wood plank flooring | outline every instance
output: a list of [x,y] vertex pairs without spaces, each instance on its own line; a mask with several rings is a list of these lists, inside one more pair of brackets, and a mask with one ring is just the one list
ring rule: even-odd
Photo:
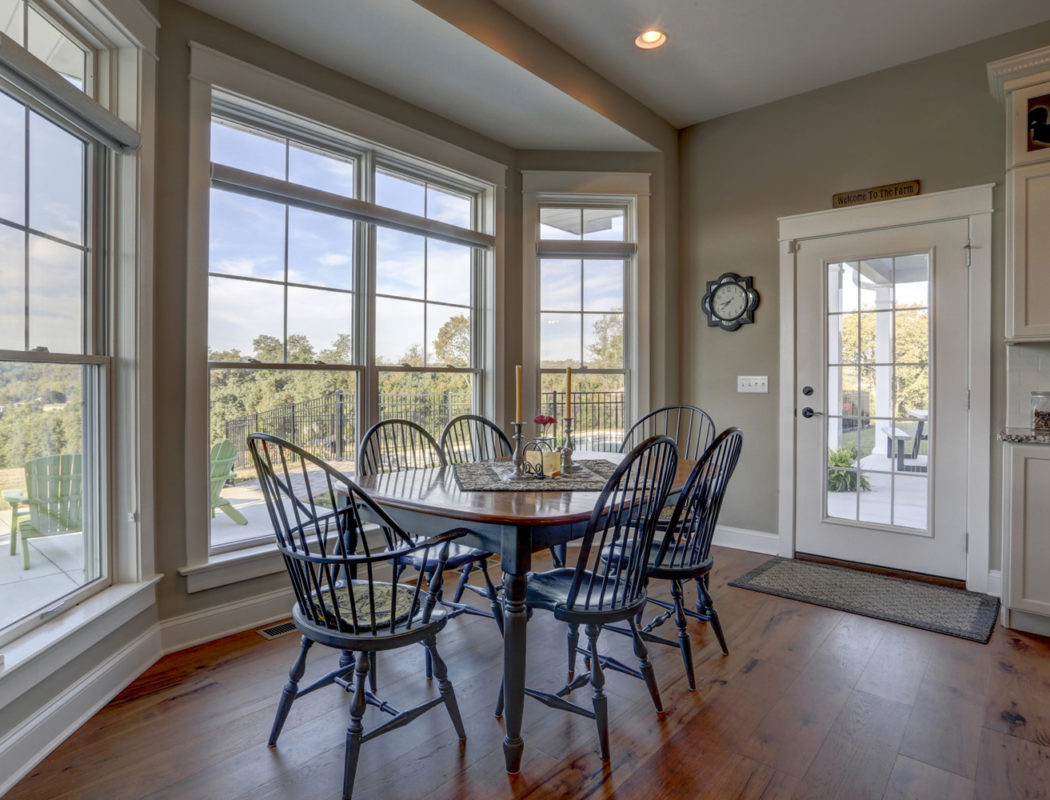
[[[654,645],[651,651],[667,713],[657,717],[641,681],[608,672],[612,761],[601,764],[593,721],[526,702],[523,773],[509,778],[503,770],[503,725],[491,715],[500,679],[501,648],[492,620],[475,617],[454,619],[439,639],[463,712],[469,740],[461,745],[440,706],[397,732],[364,744],[354,797],[498,800],[502,798],[787,798],[911,798],[915,800],[1050,798],[1050,640],[997,628],[988,646],[730,587],[726,583],[765,560],[762,555],[718,548],[711,587],[732,651],[724,657],[707,625],[692,623],[698,692],[688,692],[678,650]],[[295,634],[270,641],[247,631],[163,658],[57,749],[7,795],[8,800],[95,798],[274,800],[339,798],[347,708],[345,693],[330,687],[297,701],[276,749],[265,746],[275,706],[299,641]],[[529,625],[528,685],[553,688],[565,680],[565,628],[539,611]],[[379,656],[380,695],[405,708],[437,691],[423,678],[421,647]],[[337,655],[317,645],[306,678],[334,665]],[[630,663],[630,640],[606,633],[602,647]],[[587,688],[576,699],[588,706]]]

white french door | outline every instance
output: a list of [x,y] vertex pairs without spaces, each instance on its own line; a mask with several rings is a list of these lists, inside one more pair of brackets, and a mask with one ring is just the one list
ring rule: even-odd
[[968,281],[966,251],[969,223],[962,219],[803,240],[796,256],[796,456],[795,551],[959,579],[966,578],[968,418]]

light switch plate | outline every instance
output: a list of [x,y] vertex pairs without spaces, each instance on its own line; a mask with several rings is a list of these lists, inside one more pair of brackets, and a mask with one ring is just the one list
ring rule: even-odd
[[737,393],[768,393],[768,376],[737,376]]

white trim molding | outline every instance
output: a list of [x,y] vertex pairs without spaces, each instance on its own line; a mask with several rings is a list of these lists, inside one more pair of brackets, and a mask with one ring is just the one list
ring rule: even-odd
[[989,579],[990,544],[991,370],[991,287],[993,183],[849,208],[779,218],[780,270],[780,371],[778,460],[778,553],[792,558],[795,548],[795,502],[797,482],[795,472],[796,276],[798,243],[803,240],[963,218],[969,221],[970,267],[968,367],[971,406],[968,417],[967,520],[969,539],[966,568],[967,589],[987,593],[992,585]]
[[1000,101],[1004,101],[1009,93],[1017,89],[1026,87],[1034,83],[1045,81],[1045,74],[1050,65],[1050,45],[1039,49],[1012,56],[988,63],[986,67],[990,93]]
[[778,555],[780,544],[777,533],[739,528],[721,525],[717,525],[712,542],[714,545],[771,555]]
[[291,617],[295,599],[292,591],[289,587],[208,609],[164,620],[159,624],[161,652],[166,655],[193,646]]

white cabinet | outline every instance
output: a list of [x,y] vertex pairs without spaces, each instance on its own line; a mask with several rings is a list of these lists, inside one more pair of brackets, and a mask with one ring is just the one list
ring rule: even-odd
[[1050,636],[1050,445],[1034,444],[1008,444],[1004,446],[1003,585],[1003,625]]
[[1007,174],[1008,207],[1007,211],[1006,338],[1021,340],[1050,340],[1050,160],[1013,168]]
[[1005,334],[1008,340],[1050,341],[1050,47],[988,64],[988,73],[991,92],[1005,102],[1007,147],[1006,280],[1006,315]]

